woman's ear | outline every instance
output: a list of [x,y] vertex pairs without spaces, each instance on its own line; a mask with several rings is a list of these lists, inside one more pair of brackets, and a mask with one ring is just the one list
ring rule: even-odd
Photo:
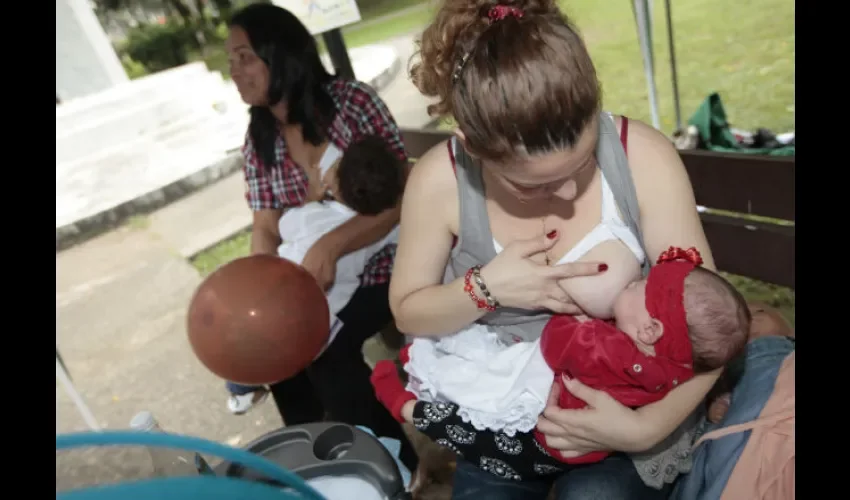
[[649,318],[649,319],[638,332],[637,337],[643,343],[647,345],[653,345],[660,339],[663,334],[664,328],[663,324],[658,320],[654,318]]

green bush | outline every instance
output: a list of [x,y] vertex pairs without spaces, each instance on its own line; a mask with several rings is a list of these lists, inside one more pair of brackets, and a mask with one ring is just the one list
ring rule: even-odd
[[[219,47],[227,37],[227,24],[212,25],[200,20],[190,23],[170,20],[163,24],[142,24],[130,30],[125,41],[117,49],[122,58],[126,57],[144,67],[147,73],[153,73],[186,64],[192,60],[194,55],[203,51],[202,45]],[[125,68],[130,76],[130,70],[125,63]]]
[[227,38],[229,33],[229,29],[227,23],[223,22],[218,24],[218,25],[215,29],[214,35],[216,40],[220,42],[224,42]]
[[127,54],[123,54],[120,59],[123,67],[126,73],[130,79],[134,79],[139,78],[148,74],[147,70],[143,64],[133,59]]
[[188,54],[192,47],[197,47],[194,30],[177,22],[169,21],[163,24],[142,24],[130,30],[120,52],[141,63],[152,73],[178,66],[185,64],[189,61]]

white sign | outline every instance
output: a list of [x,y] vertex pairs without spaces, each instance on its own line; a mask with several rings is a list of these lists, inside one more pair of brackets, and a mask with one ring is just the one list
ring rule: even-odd
[[315,35],[351,24],[361,21],[361,19],[356,0],[273,0],[273,3],[289,10],[307,27],[311,34]]

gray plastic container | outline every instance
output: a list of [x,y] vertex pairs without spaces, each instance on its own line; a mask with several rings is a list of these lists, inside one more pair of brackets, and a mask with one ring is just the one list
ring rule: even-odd
[[[412,498],[406,490],[399,470],[393,457],[377,438],[353,426],[331,422],[321,422],[283,428],[266,434],[246,445],[244,449],[262,456],[295,473],[306,480],[339,476],[354,476],[369,482],[386,500],[407,500]],[[216,474],[274,483],[259,473],[229,462],[223,462],[215,467]]]

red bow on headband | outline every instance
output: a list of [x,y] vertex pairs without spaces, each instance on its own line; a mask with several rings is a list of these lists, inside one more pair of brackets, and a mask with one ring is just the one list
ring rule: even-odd
[[699,252],[695,247],[691,247],[686,250],[676,247],[671,246],[668,250],[662,253],[659,257],[656,263],[659,264],[666,262],[671,262],[683,260],[697,266],[702,265],[703,261]]
[[502,20],[508,16],[512,16],[518,18],[522,18],[524,14],[522,10],[515,7],[503,5],[497,5],[489,9],[488,13],[488,17],[491,23]]

